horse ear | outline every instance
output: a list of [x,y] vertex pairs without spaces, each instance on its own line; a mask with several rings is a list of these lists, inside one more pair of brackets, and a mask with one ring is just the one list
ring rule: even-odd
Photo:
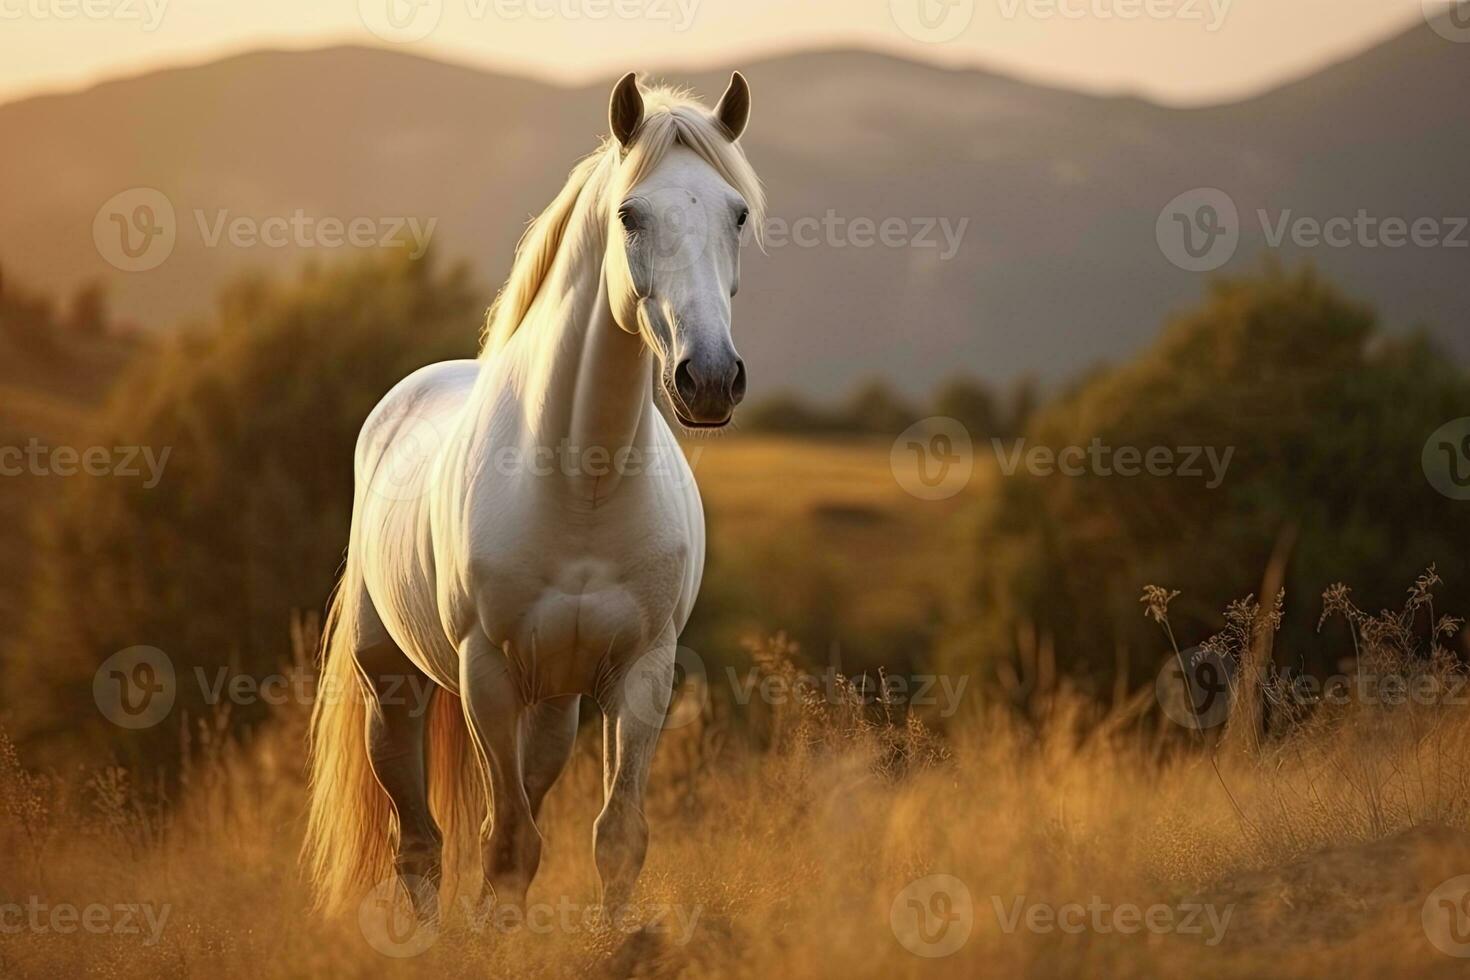
[[732,141],[738,140],[745,129],[749,120],[751,105],[751,98],[749,84],[741,72],[734,71],[728,87],[718,104],[714,113]]
[[611,132],[621,146],[626,148],[644,119],[644,104],[635,73],[629,71],[615,86],[611,97],[609,109],[609,119]]

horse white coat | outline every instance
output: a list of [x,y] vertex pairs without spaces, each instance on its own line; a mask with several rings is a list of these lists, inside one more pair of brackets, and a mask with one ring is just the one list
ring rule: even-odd
[[[612,139],[576,167],[566,187],[523,238],[512,274],[489,316],[481,358],[428,366],[400,382],[367,418],[356,451],[356,491],[347,563],[328,623],[322,690],[339,685],[351,694],[319,697],[313,720],[312,797],[306,855],[323,906],[344,906],[395,873],[423,917],[436,915],[447,819],[480,807],[483,876],[496,901],[523,902],[540,858],[537,811],[572,752],[581,696],[592,696],[604,715],[604,806],[595,824],[594,853],[606,905],[621,905],[631,894],[649,842],[641,798],[673,683],[676,644],[699,590],[705,545],[700,495],[674,434],[655,407],[655,372],[680,422],[690,428],[723,426],[744,393],[745,374],[730,337],[731,298],[737,290],[740,228],[764,209],[760,186],[737,141],[749,117],[749,88],[738,72],[714,112],[669,89],[644,93],[631,73],[616,85],[609,108]],[[438,687],[431,712],[401,695],[405,682],[426,678]],[[456,757],[467,758],[465,732],[489,801]]]

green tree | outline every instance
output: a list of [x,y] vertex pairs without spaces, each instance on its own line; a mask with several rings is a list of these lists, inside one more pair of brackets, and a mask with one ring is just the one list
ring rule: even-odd
[[[1099,373],[1039,411],[1028,428],[1023,449],[1102,446],[1113,453],[1075,477],[1027,464],[1023,455],[980,515],[978,562],[968,626],[947,653],[951,659],[1012,655],[1019,635],[1050,636],[1059,655],[1079,673],[1104,681],[1122,650],[1134,664],[1134,682],[1161,663],[1161,639],[1141,614],[1137,596],[1146,583],[1181,589],[1173,623],[1182,640],[1202,638],[1220,627],[1219,612],[1230,600],[1258,592],[1274,549],[1292,544],[1287,572],[1288,618],[1276,651],[1280,662],[1321,668],[1352,652],[1344,636],[1314,636],[1322,589],[1346,581],[1367,608],[1396,606],[1404,585],[1433,561],[1454,591],[1470,588],[1470,508],[1433,490],[1420,468],[1424,441],[1437,427],[1470,411],[1470,378],[1419,334],[1388,336],[1369,309],[1346,299],[1308,268],[1290,273],[1272,265],[1258,277],[1213,283],[1204,305],[1172,322],[1152,348],[1128,365]],[[1136,461],[1137,476],[1119,475],[1123,447],[1169,450],[1173,475],[1151,475]],[[1194,446],[1232,455],[1216,487],[1208,458],[1195,458],[1202,476],[1181,472]]]
[[[177,747],[177,719],[205,710],[196,669],[212,682],[223,668],[261,677],[276,670],[286,649],[292,611],[322,609],[343,556],[351,503],[353,446],[361,424],[378,399],[403,376],[425,363],[473,354],[483,302],[463,267],[441,271],[431,262],[389,256],[325,270],[311,267],[293,284],[248,279],[225,292],[210,323],[177,333],[138,360],[103,412],[96,444],[143,447],[167,462],[155,487],[122,475],[73,479],[44,519],[29,621],[5,652],[4,679],[22,736],[55,733],[76,739],[101,738],[163,760]],[[178,699],[169,724],[145,733],[124,733],[103,723],[91,701],[91,678],[99,663],[114,652],[135,645],[155,646],[170,656],[178,672]],[[265,708],[234,707],[233,721],[247,724]]]
[[942,384],[935,394],[933,405],[933,414],[954,418],[965,426],[973,440],[980,441],[1002,434],[1002,422],[994,393],[979,381],[968,377],[955,377]]
[[861,384],[848,399],[840,413],[845,419],[844,427],[850,431],[895,437],[919,417],[914,408],[903,401],[885,381],[874,379]]
[[105,289],[101,282],[94,281],[83,284],[73,295],[66,326],[74,335],[90,339],[106,336],[110,331],[109,316]]

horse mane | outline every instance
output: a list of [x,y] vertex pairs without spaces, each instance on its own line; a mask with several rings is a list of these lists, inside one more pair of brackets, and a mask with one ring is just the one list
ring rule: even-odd
[[615,174],[619,179],[619,191],[625,193],[652,172],[675,144],[693,150],[745,199],[758,241],[764,224],[765,198],[760,182],[739,144],[730,140],[720,121],[686,89],[660,85],[642,91],[646,115],[625,152],[614,139],[604,139],[600,147],[575,165],[563,189],[541,214],[533,219],[517,246],[511,272],[488,311],[482,333],[480,357],[488,357],[503,347],[520,327],[550,272],[566,238],[573,214],[586,192],[594,195],[598,220],[606,220],[603,207]]

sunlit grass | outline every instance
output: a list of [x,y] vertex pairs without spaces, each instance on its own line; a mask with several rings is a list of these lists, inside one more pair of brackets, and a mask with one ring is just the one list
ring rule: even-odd
[[[1466,705],[1439,700],[1388,705],[1353,700],[1277,719],[1259,741],[1196,738],[1160,719],[1149,698],[1134,698],[1109,714],[1057,686],[1035,694],[1044,704],[1026,715],[1009,710],[976,711],[942,736],[840,686],[838,697],[768,707],[755,722],[738,724],[716,696],[696,723],[665,733],[648,805],[654,840],[631,919],[619,930],[584,923],[579,912],[595,900],[589,829],[601,797],[596,730],[588,725],[575,761],[547,802],[545,856],[530,902],[574,911],[548,930],[475,925],[476,906],[453,905],[434,944],[398,963],[373,950],[356,921],[314,920],[295,862],[301,834],[303,706],[283,708],[270,727],[242,744],[205,725],[193,729],[184,783],[166,800],[144,778],[112,769],[36,775],[0,742],[4,854],[0,898],[7,902],[146,903],[169,912],[159,936],[62,934],[26,929],[0,936],[0,971],[7,976],[382,976],[642,976],[1459,975],[1465,964],[1433,948],[1419,919],[1426,895],[1443,880],[1470,871],[1470,716]],[[1223,935],[1005,929],[1012,908],[1087,902],[1178,908],[1201,902],[1231,914]],[[944,958],[923,958],[906,949],[892,925],[895,900],[916,878],[950,874],[967,887],[974,923],[964,944]],[[1386,619],[1366,617],[1356,625],[1376,668],[1418,669],[1453,681],[1462,668],[1394,646]],[[752,657],[769,676],[794,670],[786,645],[773,640]]]

